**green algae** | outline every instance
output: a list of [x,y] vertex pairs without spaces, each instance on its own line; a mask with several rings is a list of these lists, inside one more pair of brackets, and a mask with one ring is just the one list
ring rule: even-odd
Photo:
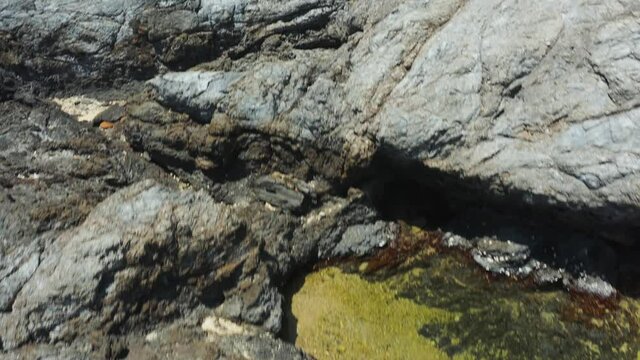
[[302,288],[292,299],[292,311],[297,317],[297,345],[319,359],[402,359],[411,358],[434,359],[448,359],[447,355],[438,349],[435,342],[420,335],[419,331],[424,324],[441,324],[454,321],[461,316],[457,313],[419,305],[410,300],[398,297],[384,282],[369,282],[354,274],[347,274],[336,268],[327,268],[306,277]]
[[622,297],[615,308],[606,308],[594,315],[584,309],[584,305],[562,290],[543,291],[505,280],[488,280],[484,273],[466,263],[460,257],[426,252],[420,257],[415,257],[394,271],[363,274],[366,264],[352,264],[322,269],[306,276],[300,290],[292,296],[291,307],[297,333],[296,344],[319,359],[444,359],[637,359],[640,354],[640,300]]

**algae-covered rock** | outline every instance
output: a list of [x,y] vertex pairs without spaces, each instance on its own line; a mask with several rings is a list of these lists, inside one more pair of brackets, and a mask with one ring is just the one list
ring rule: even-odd
[[353,274],[347,274],[336,268],[328,268],[306,277],[301,290],[292,297],[292,311],[297,320],[288,326],[294,326],[297,333],[295,344],[319,359],[402,359],[411,358],[434,359],[447,359],[446,353],[438,350],[435,343],[419,334],[419,329],[427,323],[439,323],[453,321],[460,315],[456,313],[419,305],[410,300],[396,297],[395,293],[384,283],[371,283]]
[[307,276],[291,301],[292,315],[289,320],[291,338],[300,347],[319,359],[403,359],[410,358],[433,359],[447,358],[460,359],[542,359],[553,358],[570,359],[611,358],[632,359],[640,348],[640,301],[625,297],[616,305],[588,297],[573,298],[563,291],[530,291],[526,287],[506,281],[487,281],[484,276],[455,257],[435,255],[387,274],[381,273],[365,276],[336,268],[326,268]]

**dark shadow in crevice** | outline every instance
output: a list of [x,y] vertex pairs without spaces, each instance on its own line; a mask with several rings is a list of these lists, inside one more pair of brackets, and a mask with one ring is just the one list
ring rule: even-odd
[[282,327],[280,333],[278,334],[281,339],[291,344],[295,344],[298,335],[297,331],[298,325],[297,319],[293,313],[292,304],[294,295],[300,291],[304,284],[306,275],[311,272],[311,268],[297,272],[297,274],[291,277],[282,290],[283,298],[283,318]]
[[[426,167],[420,163],[404,162],[397,159],[378,155],[362,182],[356,184],[365,191],[385,220],[398,220],[432,230],[439,229],[471,239],[487,237],[527,245],[531,252],[531,257],[541,261],[555,268],[562,268],[576,277],[585,274],[600,277],[613,285],[624,294],[636,297],[640,296],[640,283],[636,280],[640,275],[640,266],[636,264],[640,255],[640,246],[636,240],[635,222],[631,221],[637,213],[637,209],[622,209],[618,207],[607,209],[576,209],[550,204],[548,199],[513,190],[496,192],[488,182],[475,178],[461,177]],[[609,212],[626,216],[617,218],[604,216]]]

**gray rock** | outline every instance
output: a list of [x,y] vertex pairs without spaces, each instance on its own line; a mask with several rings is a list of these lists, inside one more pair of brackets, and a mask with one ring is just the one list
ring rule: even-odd
[[[154,327],[202,308],[276,332],[280,325],[282,299],[277,289],[295,269],[321,258],[366,254],[394,233],[358,191],[336,196],[365,177],[406,167],[422,182],[421,172],[442,175],[441,190],[451,194],[474,194],[506,208],[551,213],[555,220],[626,244],[638,244],[633,230],[640,221],[640,125],[640,64],[638,50],[640,4],[629,0],[580,1],[450,0],[352,0],[167,0],[97,0],[90,6],[79,0],[0,0],[0,171],[0,338],[3,347],[22,357],[85,358],[96,353],[84,334],[126,332],[123,338],[102,337],[103,357],[121,354],[124,340],[140,341],[133,332]],[[126,108],[122,129],[129,144],[159,167],[134,154],[114,135],[110,140],[37,99],[39,93],[81,86],[157,76],[147,83],[155,91],[138,94]],[[487,270],[515,277],[532,275],[543,283],[562,281],[570,289],[611,296],[614,288],[596,276],[549,270],[531,256],[532,246],[493,239],[469,240],[453,235],[445,237],[445,245],[471,249],[474,259]],[[254,335],[205,346],[196,338],[192,353],[271,358],[303,356],[272,338]],[[567,242],[559,257],[596,263],[587,273],[615,273],[618,258],[611,247]],[[163,167],[201,191],[181,191],[147,181],[109,196],[119,189],[146,178],[168,179]],[[180,342],[166,339],[158,350],[188,358]],[[123,118],[119,108],[104,117]],[[329,184],[329,190],[316,189],[313,182]],[[275,171],[291,175],[274,178]]]
[[442,242],[443,242],[443,245],[449,248],[456,248],[464,250],[471,250],[474,244],[469,240],[459,235],[449,232],[444,234]]
[[[0,257],[0,263],[4,265],[9,263],[9,268],[3,270],[0,276],[0,311],[4,312],[9,311],[17,294],[24,285],[30,278],[36,270],[39,264],[40,253],[39,250],[31,248],[32,249],[24,249],[16,250],[11,254],[7,254],[6,259]],[[11,264],[12,258],[18,264]],[[24,254],[16,254],[16,252],[21,252]]]
[[[35,332],[53,341],[58,341],[73,335],[78,330],[71,324],[75,321],[85,322],[108,321],[117,324],[125,320],[131,310],[130,306],[135,306],[138,291],[151,291],[172,273],[179,278],[189,278],[189,272],[208,267],[208,262],[221,261],[213,253],[207,260],[208,249],[195,241],[185,238],[186,232],[198,231],[214,243],[217,236],[223,236],[218,241],[226,240],[225,233],[236,231],[233,222],[229,221],[213,233],[206,235],[203,226],[224,214],[224,209],[219,206],[196,201],[197,195],[186,196],[179,200],[173,194],[150,182],[138,184],[127,192],[118,193],[96,208],[81,227],[61,235],[44,254],[39,269],[23,287],[14,302],[12,312],[0,318],[0,326],[3,330],[2,341],[5,348],[13,348],[32,338]],[[186,215],[185,204],[194,203],[191,211],[206,210],[212,216],[189,227],[178,223],[174,220]],[[159,256],[166,257],[154,263],[153,259]],[[121,315],[111,312],[120,307]],[[132,297],[132,303],[127,303],[124,299]],[[170,201],[174,201],[175,208],[170,207]]]
[[355,225],[348,228],[344,233],[340,241],[335,247],[331,254],[320,254],[324,258],[332,258],[348,256],[361,256],[370,255],[376,249],[383,248],[396,238],[397,232],[397,226],[384,221],[379,221],[372,224],[360,225]]
[[42,235],[51,231],[60,231],[76,225],[82,221],[95,205],[117,190],[145,178],[154,178],[162,181],[168,177],[161,169],[128,150],[128,145],[116,139],[110,141],[97,130],[75,120],[55,107],[38,102],[33,106],[11,101],[0,103],[0,121],[3,125],[0,137],[0,253],[7,255],[15,248],[23,245],[29,248],[40,247],[30,245]]
[[586,275],[582,275],[577,277],[564,277],[563,283],[568,289],[582,293],[593,295],[595,295],[603,299],[607,299],[612,298],[618,294],[617,290],[612,285],[598,277]]
[[294,346],[290,344],[274,338],[268,334],[262,334],[258,335],[251,335],[223,337],[219,343],[219,347],[226,356],[231,357],[241,357],[247,359],[261,359],[276,360],[283,359],[302,360],[313,359]]
[[[497,13],[488,1],[469,1],[437,34],[425,41],[411,68],[393,90],[378,117],[379,124],[378,137],[389,156],[409,159],[443,171],[459,174],[466,179],[476,179],[497,196],[516,196],[519,202],[531,206],[556,206],[592,214],[602,222],[629,224],[638,220],[638,199],[634,194],[639,182],[637,156],[635,152],[638,127],[632,120],[638,113],[637,77],[629,74],[636,73],[640,62],[614,59],[634,58],[629,41],[638,35],[637,26],[626,26],[626,12],[638,12],[638,5],[630,2],[605,1],[599,7],[568,1],[545,1],[527,4],[511,1],[501,4]],[[590,226],[579,216],[572,220]],[[514,23],[513,18],[524,19]]]
[[202,123],[209,123],[212,117],[218,103],[225,95],[230,85],[239,78],[238,74],[216,72],[212,73],[194,72],[185,72],[181,73],[169,73],[156,78],[149,82],[155,88],[158,93],[158,98],[160,102],[174,109],[188,114],[195,120]]
[[[159,320],[180,309],[163,299],[182,297],[182,306],[187,308],[195,301],[213,296],[222,290],[215,287],[221,275],[215,272],[225,264],[228,257],[243,248],[242,241],[246,241],[248,246],[252,240],[242,238],[242,223],[230,212],[227,206],[215,203],[203,193],[183,193],[170,190],[148,180],[115,194],[96,207],[81,226],[63,234],[44,252],[39,268],[17,295],[11,312],[0,317],[3,347],[11,349],[29,340],[46,340],[54,342],[75,337],[82,330],[72,324],[81,323],[88,329],[115,328],[125,323],[134,326],[141,321]],[[145,314],[135,312],[141,307],[150,307],[154,310]]]
[[[295,238],[300,239],[302,249],[312,248],[311,253],[316,256],[306,260],[331,259],[335,257],[343,257],[360,256],[364,253],[369,253],[378,247],[381,242],[389,242],[394,236],[397,230],[396,225],[387,222],[379,221],[379,216],[368,204],[362,192],[352,189],[346,199],[333,197],[329,199],[321,206],[306,214],[302,222],[302,226],[296,229]],[[332,228],[322,224],[329,218],[336,218],[338,228]]]
[[[14,349],[28,342],[67,342],[91,331],[111,332],[121,328],[134,328],[162,322],[178,314],[187,314],[199,306],[219,306],[218,312],[226,317],[257,325],[275,333],[280,330],[282,318],[282,297],[276,285],[312,257],[321,240],[326,247],[335,246],[350,226],[375,219],[375,215],[355,205],[358,196],[339,200],[342,206],[340,211],[326,212],[320,217],[295,217],[288,212],[274,211],[254,199],[232,205],[216,202],[203,191],[179,191],[148,180],[117,192],[98,205],[80,226],[62,233],[40,253],[36,253],[6,272],[0,283],[6,312],[0,314],[0,339],[5,349]],[[294,230],[301,223],[306,225],[301,233]],[[324,206],[333,206],[334,199]]]
[[[333,14],[339,9],[340,2],[333,0],[299,0],[286,2],[247,0],[207,1],[100,0],[87,7],[85,2],[60,0],[44,2],[40,0],[30,0],[18,3],[4,0],[0,8],[0,32],[10,35],[0,38],[2,53],[0,66],[11,68],[26,67],[27,71],[38,74],[58,85],[63,85],[61,78],[71,81],[78,79],[99,79],[112,81],[125,77],[146,77],[164,68],[184,69],[199,62],[212,59],[227,51],[235,53],[249,51],[267,37],[276,34],[292,35],[292,41],[308,44],[312,39],[341,38],[340,31],[316,31],[329,23]],[[310,32],[308,39],[300,39],[296,34]]]
[[556,269],[551,268],[546,266],[544,266],[534,272],[533,275],[534,282],[538,285],[544,286],[545,285],[553,285],[559,283],[564,279],[565,275],[564,271]]
[[474,260],[487,271],[507,276],[520,277],[526,277],[541,265],[530,257],[530,250],[528,246],[507,241],[503,241],[487,238],[483,238],[478,241],[476,246],[471,252]]
[[254,324],[259,324],[265,329],[273,333],[278,333],[281,328],[283,316],[282,309],[282,296],[273,285],[265,272],[260,270],[250,278],[241,280],[235,289],[225,293],[225,302],[218,307],[217,313],[226,318],[239,320],[245,323]]
[[37,344],[3,353],[2,359],[96,359],[130,358],[144,360],[151,360],[160,358],[219,359],[310,359],[304,353],[293,346],[278,339],[261,329],[244,324],[238,324],[218,318],[218,323],[211,323],[216,319],[207,309],[197,309],[192,314],[168,323],[160,324],[143,332],[122,336],[108,335],[103,338],[104,343],[98,347],[90,336],[76,338],[74,341],[61,346],[53,344]]
[[303,181],[293,178],[284,176],[281,174],[275,173],[269,176],[264,176],[257,179],[253,184],[253,188],[257,198],[274,206],[293,211],[298,211],[303,210],[303,207],[309,205],[314,197],[311,186]]
[[[200,154],[214,159],[217,164],[235,160],[255,169],[273,160],[269,168],[306,175],[319,174],[328,179],[341,181],[369,165],[375,153],[396,163],[408,163],[454,176],[461,181],[445,184],[445,190],[454,193],[457,186],[483,194],[506,205],[558,210],[558,219],[578,227],[600,231],[602,235],[628,244],[635,241],[630,228],[640,220],[636,190],[640,183],[637,153],[638,128],[632,119],[638,115],[638,66],[630,40],[637,37],[637,26],[624,15],[638,12],[637,3],[606,1],[598,7],[572,1],[524,3],[509,0],[497,7],[483,1],[408,1],[374,6],[368,0],[345,3],[348,22],[363,30],[337,49],[283,50],[279,61],[266,54],[234,62],[225,73],[238,78],[225,95],[203,104],[186,99],[168,105],[171,109],[197,108],[215,112],[213,134],[216,149],[226,149],[234,143],[234,153],[199,148]],[[152,83],[177,96],[184,91],[163,85],[161,76]],[[167,135],[159,135],[160,139],[151,139],[141,147],[150,148]],[[186,73],[169,75],[187,80],[193,75]],[[218,69],[198,76],[221,76]],[[273,149],[274,139],[287,144]],[[276,159],[265,155],[277,151]],[[513,17],[527,20],[512,22]]]

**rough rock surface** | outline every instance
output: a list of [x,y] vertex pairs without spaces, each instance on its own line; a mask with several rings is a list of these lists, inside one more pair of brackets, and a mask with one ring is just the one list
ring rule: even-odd
[[53,84],[75,78],[114,80],[130,77],[146,77],[165,68],[181,69],[205,60],[217,58],[231,49],[231,54],[242,54],[271,36],[289,36],[296,45],[303,47],[318,43],[334,42],[345,36],[337,29],[330,34],[317,33],[316,29],[337,21],[334,16],[338,8],[344,5],[341,1],[329,0],[262,1],[254,0],[171,0],[167,1],[147,0],[100,0],[87,7],[85,2],[61,0],[49,1],[34,0],[22,1],[3,0],[0,4],[0,66],[21,71],[26,77],[32,79],[40,77]]
[[54,238],[58,232],[79,224],[95,205],[116,190],[146,177],[164,178],[161,169],[126,151],[126,144],[111,141],[93,129],[76,121],[51,105],[43,104],[35,106],[13,102],[0,103],[0,121],[3,125],[0,136],[0,311],[10,310],[12,302],[19,290],[32,275],[39,264],[44,246]]
[[[622,270],[637,288],[640,209],[640,3],[635,0],[426,0],[95,0],[89,7],[84,0],[0,0],[0,341],[1,357],[116,358],[154,358],[167,353],[176,357],[275,358],[305,356],[270,335],[280,329],[282,286],[292,272],[317,260],[337,256],[362,256],[393,240],[397,226],[381,217],[368,198],[385,197],[375,183],[401,177],[436,190],[431,194],[408,197],[395,205],[428,211],[423,217],[437,217],[443,202],[462,214],[469,204],[483,211],[483,204],[527,220],[515,230],[499,225],[485,230],[470,224],[479,214],[439,219],[437,225],[452,233],[445,242],[472,252],[477,262],[493,273],[526,276],[607,297],[616,291],[608,283],[624,282]],[[45,97],[68,98],[103,93],[99,114],[66,114]],[[200,328],[216,312],[216,329],[242,329],[225,335]],[[537,231],[546,223],[563,230]],[[349,188],[362,185],[369,194]]]
[[26,261],[0,284],[16,293],[13,299],[3,300],[5,313],[0,314],[0,339],[5,349],[13,349],[31,341],[48,343],[72,340],[91,331],[98,331],[106,334],[119,334],[167,321],[203,306],[214,308],[225,317],[259,325],[272,332],[279,332],[282,315],[282,297],[277,289],[295,268],[325,255],[319,249],[337,241],[352,226],[375,219],[375,214],[361,203],[362,195],[354,194],[347,199],[329,198],[318,210],[322,215],[312,212],[305,216],[296,216],[255,200],[228,204],[216,202],[203,191],[179,191],[148,180],[117,192],[98,205],[80,226],[64,232],[40,253]]
[[[187,72],[164,74],[150,81],[160,103],[172,109],[190,114],[208,128],[210,144],[182,144],[192,152],[212,159],[217,164],[231,158],[262,165],[272,162],[282,169],[343,180],[369,164],[375,155],[447,174],[474,190],[482,190],[489,199],[521,206],[555,210],[559,217],[582,228],[595,225],[610,238],[627,243],[635,241],[632,233],[639,218],[639,176],[637,108],[640,104],[640,62],[634,45],[639,36],[637,20],[638,4],[630,1],[606,1],[593,6],[590,2],[546,1],[527,4],[514,1],[405,1],[363,9],[367,1],[349,2],[343,9],[360,30],[338,49],[282,49],[278,59],[266,51],[224,66],[216,63]],[[133,130],[143,139],[141,148],[152,148],[170,136],[170,129],[163,125],[148,137],[146,128]],[[188,126],[195,132],[199,125]],[[277,142],[288,143],[284,149]]]
[[22,348],[3,355],[2,359],[48,359],[117,359],[121,358],[142,359],[180,358],[189,359],[293,359],[298,360],[310,359],[292,345],[282,342],[263,330],[247,325],[242,325],[212,316],[203,309],[197,309],[191,314],[170,324],[162,324],[146,332],[131,333],[126,336],[110,336],[104,337],[98,334],[76,338],[72,343],[59,346],[48,344],[39,344]]

